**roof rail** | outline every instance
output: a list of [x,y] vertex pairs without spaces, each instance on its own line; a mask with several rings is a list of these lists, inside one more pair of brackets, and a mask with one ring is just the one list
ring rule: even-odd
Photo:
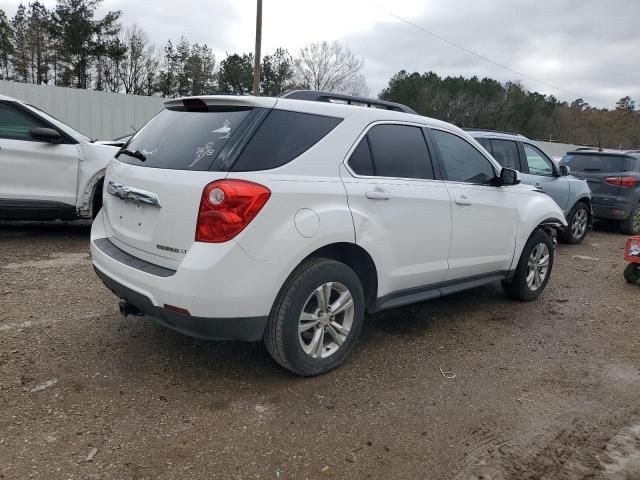
[[507,131],[503,131],[491,129],[475,128],[463,128],[464,131],[474,131],[481,132],[494,133],[512,135],[516,136],[525,137],[521,134],[516,132]]
[[418,114],[412,109],[405,105],[393,102],[385,101],[334,93],[309,90],[295,90],[282,93],[281,98],[312,101],[334,103],[344,103],[350,105],[357,105],[372,108],[376,108],[402,112],[413,114]]

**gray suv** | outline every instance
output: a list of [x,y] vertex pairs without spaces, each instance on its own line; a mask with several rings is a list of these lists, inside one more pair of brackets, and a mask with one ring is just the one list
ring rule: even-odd
[[581,148],[566,154],[560,164],[571,169],[572,174],[587,181],[592,191],[594,216],[598,218],[618,221],[623,233],[633,235],[640,233],[640,150],[630,151],[608,150],[592,148]]
[[468,130],[469,134],[473,137],[504,167],[520,171],[520,178],[523,183],[533,185],[553,198],[563,211],[569,226],[558,236],[563,242],[575,244],[580,243],[586,236],[592,225],[593,218],[591,200],[591,192],[588,185],[585,181],[569,175],[570,169],[565,166],[559,166],[532,141],[522,135],[488,130]]

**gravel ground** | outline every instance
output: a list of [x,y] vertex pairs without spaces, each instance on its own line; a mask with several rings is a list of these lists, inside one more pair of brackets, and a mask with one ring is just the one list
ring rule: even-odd
[[[368,317],[357,351],[342,368],[318,378],[298,379],[274,364],[262,344],[198,341],[167,330],[145,318],[123,319],[118,315],[116,298],[99,282],[92,269],[88,249],[89,226],[81,224],[1,224],[0,235],[0,479],[174,479],[253,478],[280,479],[584,479],[640,479],[640,287],[626,284],[622,277],[624,236],[610,231],[593,231],[582,246],[560,245],[550,285],[539,300],[523,304],[506,299],[497,284]],[[455,373],[455,378],[445,378],[440,371]]]

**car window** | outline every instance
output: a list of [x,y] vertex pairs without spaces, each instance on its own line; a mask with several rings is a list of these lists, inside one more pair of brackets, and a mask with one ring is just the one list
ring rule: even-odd
[[358,175],[369,176],[375,176],[373,165],[373,161],[371,156],[369,144],[367,136],[364,136],[356,148],[353,152],[348,162],[349,167]]
[[548,160],[540,150],[528,144],[523,143],[524,150],[530,174],[544,176],[554,176],[554,170],[550,160]]
[[491,141],[487,138],[476,138],[476,141],[481,145],[490,153],[492,153]]
[[181,111],[165,109],[148,122],[131,140],[127,146],[128,151],[142,153],[144,161],[122,152],[116,156],[120,161],[146,167],[179,170],[189,170],[202,171],[207,170],[225,144],[236,132],[244,119],[251,111],[246,109],[218,111]]
[[30,129],[38,127],[47,127],[44,123],[22,112],[18,109],[6,103],[0,103],[0,138],[31,141]]
[[633,169],[628,167],[625,157],[617,155],[604,155],[582,154],[567,154],[563,159],[561,163],[570,167],[571,171],[579,172],[608,173],[617,173]]
[[492,153],[495,160],[503,167],[519,170],[519,161],[518,148],[516,142],[507,140],[491,139],[492,149]]
[[296,158],[313,146],[323,138],[341,122],[341,118],[281,110],[272,110],[248,143],[232,167],[232,171],[255,171],[271,169],[282,166]]
[[491,164],[478,150],[465,140],[453,134],[439,130],[431,130],[432,137],[439,150],[444,172],[445,179],[453,181],[481,184],[488,184],[495,176],[495,172]]
[[373,160],[374,175],[378,176],[402,178],[433,179],[434,175],[428,148],[421,128],[412,126],[389,124],[387,125],[377,125],[371,128],[367,134]]

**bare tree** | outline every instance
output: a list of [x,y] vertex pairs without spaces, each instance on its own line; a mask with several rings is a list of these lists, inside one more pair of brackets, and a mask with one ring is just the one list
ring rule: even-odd
[[151,69],[155,70],[155,64],[152,60],[154,57],[154,47],[149,44],[149,39],[147,33],[141,29],[138,25],[134,24],[126,29],[120,40],[122,44],[126,47],[126,54],[120,66],[120,77],[125,93],[142,95],[145,94],[149,74]]
[[312,43],[302,48],[299,55],[294,64],[298,83],[314,90],[355,95],[366,95],[369,91],[364,77],[361,73],[363,61],[352,53],[348,48],[335,41],[330,43],[325,41],[320,43]]

